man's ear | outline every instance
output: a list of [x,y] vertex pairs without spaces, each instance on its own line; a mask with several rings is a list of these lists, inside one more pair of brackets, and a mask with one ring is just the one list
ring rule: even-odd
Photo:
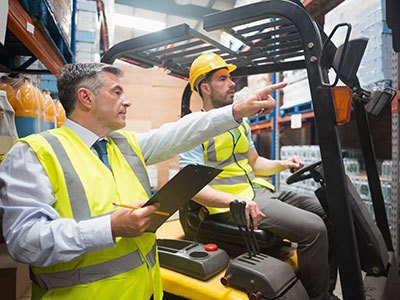
[[87,108],[91,108],[93,105],[94,94],[89,90],[89,89],[82,87],[78,89],[77,94],[77,98],[79,103],[83,106]]
[[199,89],[201,89],[201,92],[203,96],[205,95],[209,95],[211,90],[211,88],[209,84],[205,82],[204,82],[200,84]]

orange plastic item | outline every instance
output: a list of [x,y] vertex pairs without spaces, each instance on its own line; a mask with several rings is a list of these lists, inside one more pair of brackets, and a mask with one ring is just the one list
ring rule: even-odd
[[26,79],[17,92],[16,97],[16,102],[15,113],[16,117],[30,117],[39,118],[39,107],[35,92],[34,87],[30,80]]
[[351,106],[352,98],[352,94],[351,89],[345,86],[337,86],[331,89],[333,98],[336,116],[336,122],[341,125],[346,123],[350,121],[352,105]]
[[9,84],[5,82],[0,82],[0,90],[2,90],[6,92],[8,101],[15,111],[16,99],[16,93],[13,87]]
[[57,127],[61,127],[63,125],[66,118],[66,114],[64,109],[62,105],[58,99],[56,102],[56,108],[57,116],[56,114],[57,123]]
[[10,104],[13,108],[15,112],[16,101],[17,102],[16,96],[17,98],[16,94],[18,90],[23,83],[23,79],[19,78],[13,78],[5,76],[0,77],[0,90],[4,90],[6,92],[8,100]]
[[[38,113],[39,119],[41,119],[42,124],[46,119],[45,113],[46,115],[45,106],[45,100],[44,96],[38,88],[34,85],[33,92],[34,90],[34,96],[36,99]],[[42,129],[43,131],[43,128]]]
[[44,91],[41,93],[43,93],[45,108],[44,112],[45,112],[44,116],[45,118],[46,126],[48,129],[55,128],[57,123],[57,110],[56,105],[49,92],[48,91]]

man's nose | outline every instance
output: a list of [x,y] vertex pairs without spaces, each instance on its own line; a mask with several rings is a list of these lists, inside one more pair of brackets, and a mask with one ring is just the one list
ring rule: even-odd
[[231,87],[235,88],[236,84],[232,79],[229,79],[229,85],[230,89]]
[[132,104],[130,100],[124,97],[122,101],[122,105],[128,107],[130,107]]

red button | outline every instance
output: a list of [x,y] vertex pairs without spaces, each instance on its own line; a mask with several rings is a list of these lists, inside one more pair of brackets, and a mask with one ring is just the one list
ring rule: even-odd
[[204,248],[206,251],[212,252],[218,250],[218,246],[215,244],[206,244]]

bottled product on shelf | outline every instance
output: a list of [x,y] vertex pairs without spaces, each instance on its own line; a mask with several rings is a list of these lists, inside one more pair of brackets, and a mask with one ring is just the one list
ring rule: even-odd
[[381,174],[383,177],[390,178],[392,177],[392,161],[390,160],[384,160],[382,163],[381,170]]
[[0,160],[4,154],[12,147],[13,143],[17,138],[17,134],[15,126],[14,117],[14,112],[7,98],[7,94],[4,90],[0,90]]
[[[353,183],[360,196],[371,215],[374,217],[374,213],[368,181],[366,174],[361,172],[361,168],[360,164],[361,160],[361,153],[360,149],[345,149],[346,155],[343,159],[343,163],[345,172]],[[300,156],[304,162],[306,166],[320,160],[320,153],[319,146],[314,145],[308,146],[295,146],[285,146],[281,147],[281,159],[287,159],[295,155]],[[382,163],[381,176],[381,186],[389,223],[391,221],[392,201],[391,176],[392,174],[392,161],[388,160],[384,160]],[[281,189],[295,190],[300,193],[313,193],[320,185],[312,179],[302,181],[289,185],[286,184],[286,180],[291,174],[289,169],[279,173],[280,179],[280,183]]]
[[17,87],[13,86],[13,80],[5,76],[2,76],[0,80],[0,90],[2,90],[6,92],[7,99],[13,109],[15,109],[14,108],[16,104],[16,91],[15,93],[16,88]]
[[56,117],[57,127],[61,127],[63,124],[66,118],[66,114],[64,109],[62,105],[58,99],[55,103],[56,107]]
[[44,105],[44,97],[34,84],[28,79],[24,77],[23,83],[19,89],[16,94],[16,100],[15,113],[16,117],[15,120],[19,137],[24,137],[28,135],[33,133],[37,133],[43,130],[42,125]]
[[2,77],[0,81],[0,90],[4,90],[6,93],[10,103],[15,112],[15,121],[18,134],[19,137],[24,137],[30,134],[39,132],[61,126],[66,118],[64,109],[60,103],[53,100],[49,92],[44,90],[43,94],[29,78],[16,78]]
[[44,97],[45,102],[44,119],[44,128],[47,129],[52,129],[56,127],[57,125],[57,110],[56,105],[50,94],[51,93],[47,90],[43,90],[42,92]]
[[[369,39],[358,73],[358,78],[362,87],[368,90],[379,90],[391,85],[392,71],[392,51],[391,46],[392,34],[386,25],[384,1],[368,0],[351,0],[343,2],[325,15],[325,21],[324,28],[325,32],[330,32],[336,24],[351,20],[352,30],[351,34],[352,38],[364,37]],[[345,31],[337,31],[332,40],[338,46],[343,43]]]
[[360,166],[358,160],[353,158],[344,158],[343,161],[344,166],[346,174],[350,175],[349,176],[358,174],[360,170]]

